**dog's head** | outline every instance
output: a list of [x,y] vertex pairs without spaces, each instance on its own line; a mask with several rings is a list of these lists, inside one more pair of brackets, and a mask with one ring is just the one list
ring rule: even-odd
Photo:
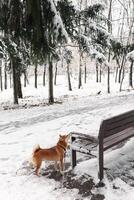
[[68,134],[64,135],[59,135],[59,141],[66,142],[67,144],[70,136],[70,135],[71,134]]

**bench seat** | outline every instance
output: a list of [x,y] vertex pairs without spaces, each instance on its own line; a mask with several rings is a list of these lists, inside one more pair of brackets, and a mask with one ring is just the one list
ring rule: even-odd
[[82,138],[80,139],[78,138],[72,142],[71,147],[72,149],[78,152],[86,154],[91,155],[91,151],[97,147],[97,143],[95,142],[90,141],[92,140],[82,140]]

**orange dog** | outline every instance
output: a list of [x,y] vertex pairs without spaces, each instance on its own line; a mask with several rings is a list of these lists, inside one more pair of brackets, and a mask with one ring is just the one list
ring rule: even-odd
[[64,158],[64,154],[66,150],[69,137],[69,135],[60,135],[59,140],[56,146],[53,147],[48,149],[41,149],[39,145],[33,150],[32,158],[32,162],[35,168],[35,172],[39,177],[39,171],[42,161],[46,160],[49,161],[55,161],[55,167],[57,171],[57,162],[59,162],[59,165],[61,174],[63,174],[64,163],[63,162]]

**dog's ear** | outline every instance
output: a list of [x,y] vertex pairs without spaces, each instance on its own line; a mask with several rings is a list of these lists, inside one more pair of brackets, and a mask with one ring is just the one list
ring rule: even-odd
[[65,136],[69,138],[70,137],[70,133]]
[[62,137],[60,133],[59,135],[60,139]]

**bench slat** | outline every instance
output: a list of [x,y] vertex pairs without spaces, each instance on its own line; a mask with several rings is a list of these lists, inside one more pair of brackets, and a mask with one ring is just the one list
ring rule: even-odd
[[113,135],[111,135],[108,137],[104,138],[103,143],[107,142],[116,138],[120,137],[125,134],[127,135],[127,133],[132,132],[134,129],[134,127],[131,127],[127,129],[117,133]]
[[74,144],[72,144],[71,147],[71,149],[81,153],[88,154],[90,155],[91,153],[90,154],[91,150],[92,149],[86,149],[86,148],[82,146],[80,147]]
[[112,139],[106,142],[105,142],[103,147],[104,151],[120,143],[120,142],[124,142],[123,141],[128,139],[134,136],[134,129],[130,130],[132,131],[128,131],[126,134],[126,130],[121,132],[124,132],[124,134],[120,135],[119,136]]
[[116,133],[116,129],[118,133],[118,128],[122,127],[123,130],[124,128],[125,130],[126,126],[132,127],[130,126],[134,126],[134,115],[133,117],[125,119],[122,120],[111,124],[106,124],[105,127],[106,131],[110,131],[114,130]]
[[82,144],[76,143],[78,142],[73,142],[70,147],[71,147],[71,150],[75,150],[75,151],[89,155],[91,155],[91,151],[92,151],[96,149],[97,145],[93,144],[89,144],[88,147],[86,144],[86,146]]
[[132,123],[133,125],[134,121],[134,116],[131,116],[131,117],[123,119],[117,122],[111,123],[106,123],[106,127],[105,125],[106,130],[108,130],[116,128],[119,126],[125,126],[125,124]]
[[109,125],[113,123],[117,123],[122,120],[125,119],[130,118],[134,116],[134,110],[130,111],[129,111],[125,113],[123,113],[119,115],[109,118],[104,120],[106,124],[110,124]]
[[134,123],[127,123],[129,124],[125,124],[125,126],[120,126],[115,129],[109,130],[104,130],[104,138],[109,137],[111,135],[117,134],[117,133],[129,128],[134,126]]

